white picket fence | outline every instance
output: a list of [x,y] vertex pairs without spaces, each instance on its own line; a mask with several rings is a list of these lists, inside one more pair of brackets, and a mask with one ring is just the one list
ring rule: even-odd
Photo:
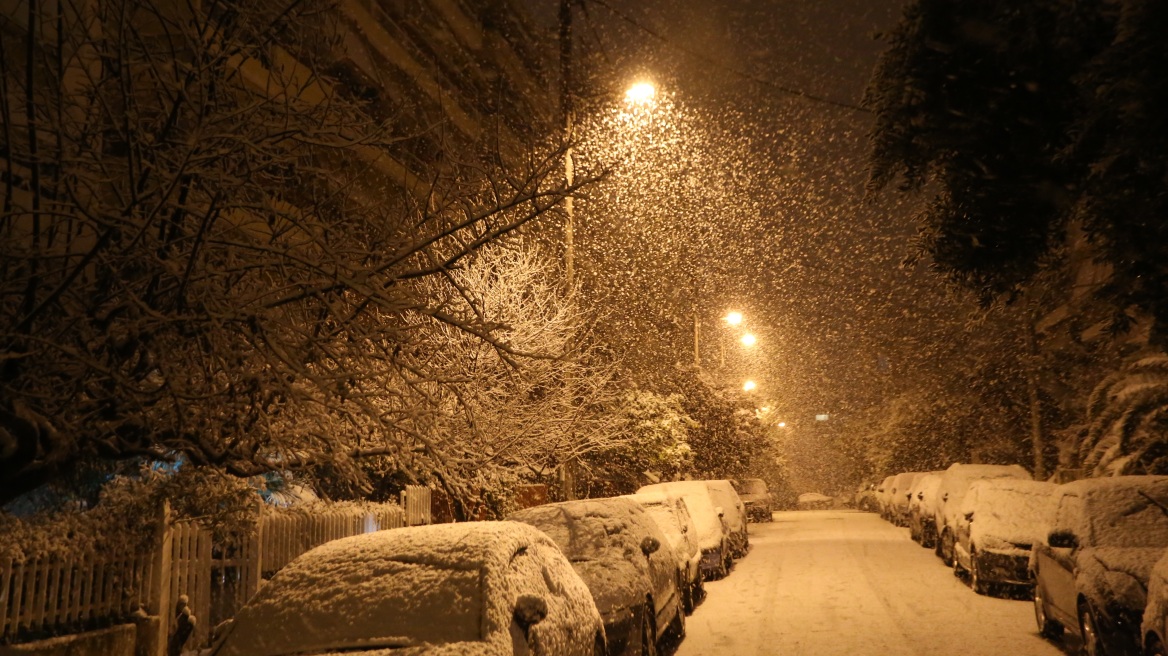
[[[307,512],[288,512],[264,515],[253,532],[229,546],[215,545],[210,531],[193,522],[161,520],[156,549],[151,553],[122,556],[92,553],[74,560],[46,558],[28,560],[0,559],[0,644],[15,642],[27,636],[70,633],[129,620],[139,608],[161,619],[160,635],[167,636],[174,607],[181,594],[187,596],[190,609],[198,620],[188,648],[208,645],[211,631],[222,620],[229,619],[262,583],[297,556],[325,542],[353,535],[429,522],[429,489],[402,494],[405,505],[413,506],[411,512],[394,503]],[[426,505],[424,513],[420,501],[424,496]]]

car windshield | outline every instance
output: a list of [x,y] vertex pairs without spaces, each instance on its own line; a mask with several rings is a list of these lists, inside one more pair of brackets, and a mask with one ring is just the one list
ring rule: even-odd
[[1096,510],[1090,514],[1091,532],[1093,546],[1136,547],[1168,547],[1168,512],[1161,505],[1165,500],[1156,499],[1160,505],[1134,489],[1110,490],[1105,494],[1095,496],[1093,505]]
[[632,551],[629,527],[624,520],[596,515],[573,516],[557,512],[555,514],[541,513],[534,516],[524,517],[524,521],[537,527],[551,538],[571,561],[592,560],[623,559],[629,557]]
[[217,656],[288,656],[292,654],[345,650],[357,647],[396,647],[423,644],[439,644],[481,640],[483,608],[482,573],[478,567],[462,569],[431,564],[380,559],[358,552],[314,564],[310,567],[289,568],[267,585],[238,617]]
[[761,479],[748,479],[740,483],[740,489],[743,494],[762,495],[767,493],[767,486]]

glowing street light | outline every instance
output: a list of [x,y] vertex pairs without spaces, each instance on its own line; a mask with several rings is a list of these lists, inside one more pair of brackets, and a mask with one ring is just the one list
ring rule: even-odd
[[743,391],[748,392],[753,391],[757,386],[755,382],[751,380],[746,380],[743,385]]
[[741,336],[740,341],[744,347],[751,347],[755,345],[757,341],[756,337],[752,334],[748,333]]
[[735,311],[731,311],[723,318],[729,325],[736,326],[742,323],[743,319],[743,315],[739,312]]
[[652,103],[655,98],[656,92],[655,86],[651,83],[647,82],[640,82],[631,86],[626,92],[625,97],[627,102],[636,105],[646,105]]
[[784,428],[787,426],[786,422],[779,422],[777,427]]

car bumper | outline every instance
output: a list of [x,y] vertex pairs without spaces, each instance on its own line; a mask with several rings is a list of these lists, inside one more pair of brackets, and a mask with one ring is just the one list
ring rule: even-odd
[[746,508],[747,516],[749,521],[760,522],[770,521],[772,517],[772,512],[770,506],[765,504],[756,504],[746,503]]
[[974,557],[977,561],[978,575],[981,579],[990,582],[1014,585],[1027,585],[1031,583],[1031,577],[1029,571],[1029,556],[997,553],[990,551],[977,552]]
[[722,572],[723,562],[723,557],[722,548],[717,549],[703,550],[700,563],[700,568],[706,579],[711,579],[718,575]]

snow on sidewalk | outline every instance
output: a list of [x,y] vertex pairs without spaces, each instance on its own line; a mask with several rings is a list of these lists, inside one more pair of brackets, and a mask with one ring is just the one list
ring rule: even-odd
[[688,634],[676,656],[750,655],[847,656],[929,656],[957,652],[965,656],[1059,656],[1060,648],[1038,636],[1031,602],[976,595],[931,553],[908,539],[908,529],[894,527],[872,514],[846,511],[777,512],[775,523],[750,525],[752,550],[724,580],[706,583],[707,599],[688,619]]

